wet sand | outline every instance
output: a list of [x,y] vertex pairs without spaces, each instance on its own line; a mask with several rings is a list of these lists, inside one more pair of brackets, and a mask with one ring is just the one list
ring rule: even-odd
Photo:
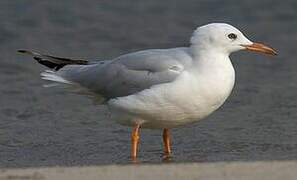
[[[297,160],[297,69],[296,51],[297,37],[297,2],[293,0],[282,1],[270,0],[258,1],[254,0],[243,2],[233,0],[226,2],[216,0],[204,1],[186,0],[142,1],[88,1],[68,0],[56,2],[52,1],[40,1],[2,0],[0,4],[0,131],[0,167],[21,167],[67,165],[97,165],[118,163],[122,164],[129,163],[129,137],[130,129],[110,121],[108,111],[102,106],[94,106],[88,98],[81,96],[67,93],[59,89],[47,89],[42,87],[44,81],[40,80],[39,73],[46,69],[30,59],[16,54],[17,49],[24,48],[66,57],[82,57],[92,59],[108,59],[129,52],[150,48],[166,48],[187,45],[193,29],[200,25],[211,22],[228,22],[239,28],[252,40],[263,42],[270,45],[279,51],[279,56],[272,57],[251,53],[241,52],[231,56],[236,72],[236,84],[231,96],[219,110],[203,121],[181,128],[172,130],[173,148],[174,155],[172,162],[252,161],[259,160]],[[146,163],[157,163],[162,162],[161,130],[142,130],[141,137],[139,160]]]
[[295,180],[297,175],[297,161],[274,161],[270,162],[254,161],[252,162],[226,162],[204,163],[181,163],[175,164],[175,163],[163,165],[164,164],[126,165],[115,165],[93,166],[69,167],[45,167],[18,169],[0,169],[0,179],[6,180],[15,179],[49,180],[78,180],[85,179],[89,180],[94,179],[98,179],[98,177],[104,177],[104,179],[115,180],[121,179],[124,180],[137,180],[141,178],[143,180],[160,179],[181,180],[179,179],[196,180],[196,179],[203,180],[214,180],[218,179],[223,180],[251,180],[249,179],[258,180],[278,180],[282,179],[289,180]]

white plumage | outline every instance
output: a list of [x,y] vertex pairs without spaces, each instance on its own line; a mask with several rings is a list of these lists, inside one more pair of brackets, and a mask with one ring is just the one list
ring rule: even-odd
[[46,55],[24,50],[20,50],[19,52],[31,54],[39,63],[57,71],[47,71],[41,74],[43,79],[66,85],[73,92],[89,95],[95,97],[108,106],[114,119],[121,124],[126,125],[133,126],[131,149],[131,157],[136,158],[139,127],[146,128],[159,128],[163,129],[164,152],[167,155],[171,153],[168,129],[179,126],[198,121],[207,116],[220,107],[225,101],[230,94],[233,88],[235,80],[235,73],[231,62],[229,58],[230,53],[244,49],[276,55],[276,52],[271,48],[260,43],[253,43],[249,40],[237,29],[230,25],[222,23],[213,23],[198,28],[193,34],[191,38],[189,47],[184,47],[168,49],[157,49],[145,50],[123,55],[109,61],[103,61],[91,62],[84,60],[75,60],[67,58],[62,58]]

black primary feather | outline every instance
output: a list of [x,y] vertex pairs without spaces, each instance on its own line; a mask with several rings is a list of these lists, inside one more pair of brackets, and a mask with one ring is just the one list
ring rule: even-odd
[[64,67],[64,66],[72,64],[73,65],[75,64],[80,65],[84,65],[88,64],[88,61],[79,59],[80,60],[75,59],[65,58],[52,56],[50,55],[46,55],[40,54],[36,52],[25,50],[18,50],[19,53],[27,54],[33,56],[34,59],[39,63],[49,68],[57,71],[58,70]]

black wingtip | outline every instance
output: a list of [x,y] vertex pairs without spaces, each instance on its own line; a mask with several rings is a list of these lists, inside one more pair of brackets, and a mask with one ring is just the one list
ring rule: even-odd
[[18,51],[17,49],[17,53],[26,54],[34,56],[39,55],[38,53],[34,53],[33,51],[23,49],[19,49]]
[[20,49],[16,51],[19,53],[27,53],[29,51],[26,50]]
[[26,54],[30,55],[34,55],[35,54],[31,51],[23,49],[19,49],[18,51],[17,49],[17,53]]

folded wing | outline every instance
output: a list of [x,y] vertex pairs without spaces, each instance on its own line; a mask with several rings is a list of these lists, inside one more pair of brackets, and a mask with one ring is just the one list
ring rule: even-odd
[[97,63],[82,65],[67,65],[57,71],[46,72],[42,74],[44,79],[55,81],[62,83],[71,84],[75,86],[79,86],[106,99],[107,100],[113,98],[127,96],[149,88],[154,85],[171,82],[175,80],[187,66],[191,64],[192,59],[188,52],[188,48],[174,48],[176,49],[150,50],[141,51],[124,55],[109,61],[98,61]]

